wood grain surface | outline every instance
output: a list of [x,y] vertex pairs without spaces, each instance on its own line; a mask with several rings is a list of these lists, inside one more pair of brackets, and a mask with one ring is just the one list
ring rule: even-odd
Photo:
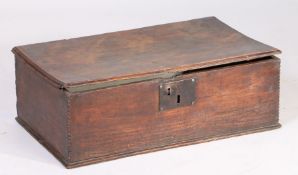
[[251,39],[231,28],[214,17],[199,19],[131,30],[86,37],[49,42],[16,47],[13,49],[14,53],[18,54],[36,69],[56,83],[65,87],[89,83],[117,80],[139,77],[143,77],[162,72],[178,72],[191,69],[195,69],[245,60],[249,60],[277,53],[279,53],[279,50]]
[[71,138],[70,157],[73,162],[85,160],[93,158],[103,161],[105,157],[112,157],[116,158],[124,155],[128,155],[145,150],[155,150],[159,148],[195,140],[199,140],[230,135],[265,127],[278,126],[279,80],[279,59],[268,59],[260,61],[208,70],[181,76],[175,79],[197,78],[197,85],[196,92],[197,100],[195,104],[190,106],[164,111],[159,111],[159,80],[121,86],[82,93],[72,94],[71,97],[70,115],[71,121]]
[[[231,28],[214,17],[199,19],[132,30],[79,38],[16,47],[12,50],[15,54],[16,63],[17,121],[68,168],[149,152],[239,135],[273,129],[281,126],[278,121],[279,105],[279,87],[280,59],[271,55],[281,52],[279,50],[251,39]],[[172,92],[178,93],[171,96],[165,96],[161,101],[161,85],[173,85]],[[176,95],[178,99],[176,104]]]
[[159,111],[159,86],[165,80],[154,80],[92,91],[75,93],[70,93],[62,89],[55,88],[48,80],[28,65],[22,59],[16,58],[17,92],[18,122],[67,167],[71,168],[143,153],[224,138],[239,135],[263,131],[279,127],[278,119],[279,103],[279,58],[269,57],[258,60],[211,68],[188,72],[173,79],[173,81],[196,78],[196,101],[194,105],[186,106],[163,111]]
[[49,80],[31,67],[30,65],[26,64],[22,58],[16,57],[16,81],[17,103],[17,107],[18,119],[22,121],[22,123],[26,123],[26,126],[30,127],[30,131],[35,133],[33,134],[38,136],[38,137],[42,142],[46,142],[49,149],[60,159],[64,159],[68,156],[68,152],[67,148],[68,144],[67,133],[67,115],[68,105],[67,101],[68,99],[64,91],[55,87],[51,85]]

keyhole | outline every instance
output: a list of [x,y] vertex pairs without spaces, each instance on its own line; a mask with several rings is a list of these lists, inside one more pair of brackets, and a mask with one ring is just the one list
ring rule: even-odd
[[166,89],[168,90],[168,93],[166,94],[171,95],[171,89],[170,88]]
[[180,95],[177,95],[177,103],[180,103]]

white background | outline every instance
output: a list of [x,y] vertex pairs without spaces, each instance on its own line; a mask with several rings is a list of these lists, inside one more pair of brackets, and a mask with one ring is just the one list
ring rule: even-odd
[[[244,1],[238,0],[206,0],[202,1],[196,0],[183,0],[179,1],[169,0],[96,0],[72,1],[52,0],[45,1],[39,0],[0,0],[0,174],[49,174],[53,175],[62,174],[130,174],[172,174],[227,174],[231,175],[248,174],[277,174],[298,175],[298,169],[298,79],[298,43],[298,1],[292,0],[248,0]],[[260,41],[269,44],[282,50],[281,80],[280,121],[283,127],[277,130],[179,148],[126,158],[69,170],[65,169],[57,160],[15,122],[16,110],[14,63],[13,55],[10,51],[13,46],[103,33],[197,18],[205,17],[207,16],[215,16],[245,34]]]

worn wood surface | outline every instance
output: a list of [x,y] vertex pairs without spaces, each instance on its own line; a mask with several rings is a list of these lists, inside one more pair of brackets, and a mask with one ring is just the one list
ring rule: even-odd
[[15,47],[13,51],[18,54],[36,69],[60,86],[66,87],[85,84],[139,77],[144,77],[163,72],[177,72],[234,62],[253,59],[268,55],[271,55],[279,52],[279,50],[251,39],[231,28],[214,17],[199,19],[131,30],[86,37]]
[[[159,150],[239,135],[273,129],[281,126],[278,122],[279,100],[279,59],[270,55],[281,52],[279,50],[251,39],[229,27],[214,17],[206,18],[150,27],[81,38],[15,47],[13,51],[16,57],[17,121],[62,162],[68,168]],[[186,80],[183,85],[173,84],[174,89],[178,94],[160,100],[160,86],[188,79],[195,79],[195,87]],[[179,94],[179,104],[172,103],[176,98]]]
[[67,133],[67,115],[68,105],[67,101],[68,99],[64,91],[60,89],[56,88],[50,84],[46,77],[43,76],[24,61],[22,58],[16,57],[16,81],[17,103],[17,107],[18,119],[27,124],[27,126],[30,126],[30,130],[36,134],[33,135],[38,135],[38,138],[47,143],[48,148],[60,159],[64,159],[68,156],[68,152],[67,148],[68,144]]
[[164,111],[159,111],[159,80],[121,86],[82,93],[72,94],[70,98],[71,137],[70,158],[74,165],[78,162],[85,162],[89,159],[93,159],[103,161],[107,158],[111,157],[115,158],[133,154],[138,152],[162,149],[164,147],[181,144],[187,142],[196,141],[225,136],[258,129],[266,127],[278,127],[279,68],[279,59],[266,59],[266,60],[214,69],[204,71],[180,76],[175,79],[197,78],[197,85],[196,92],[197,100],[195,104],[190,106]]
[[21,59],[17,59],[17,73],[18,121],[68,168],[80,166],[92,163],[110,160],[137,154],[154,151],[227,137],[272,129],[280,126],[278,121],[279,83],[279,58],[270,58],[227,66],[213,68],[178,76],[172,80],[195,78],[197,80],[196,89],[197,102],[192,105],[164,111],[159,111],[159,86],[162,80],[155,80],[86,92],[72,93],[53,87],[48,80],[29,66]]
[[279,58],[270,58],[219,67],[205,69],[184,74],[172,79],[173,81],[192,78],[196,78],[196,104],[163,111],[159,111],[159,85],[165,80],[155,80],[86,92],[72,93],[53,87],[48,80],[29,66],[21,59],[17,59],[17,74],[18,120],[33,136],[59,159],[66,167],[71,168],[88,164],[154,151],[239,135],[273,129],[280,126],[278,122],[279,86]]

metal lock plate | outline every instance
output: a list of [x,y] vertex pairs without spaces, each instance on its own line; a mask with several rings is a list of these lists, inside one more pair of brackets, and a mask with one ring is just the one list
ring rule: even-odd
[[164,82],[160,84],[159,97],[159,110],[162,111],[175,108],[192,105],[195,103],[196,99],[196,79],[192,78],[193,79],[180,80],[168,82]]

